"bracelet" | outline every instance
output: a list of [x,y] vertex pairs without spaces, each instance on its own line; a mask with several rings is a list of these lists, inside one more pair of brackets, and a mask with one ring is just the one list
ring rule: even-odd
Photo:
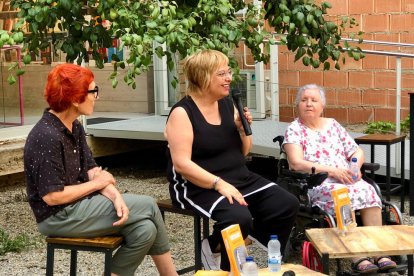
[[217,186],[218,182],[222,179],[221,178],[217,176],[214,180],[213,183],[212,188],[215,190],[217,190]]

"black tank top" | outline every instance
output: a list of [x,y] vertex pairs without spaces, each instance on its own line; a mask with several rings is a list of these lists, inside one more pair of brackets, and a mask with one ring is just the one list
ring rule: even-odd
[[[221,119],[221,125],[213,125],[207,122],[195,103],[190,96],[186,96],[173,106],[170,113],[177,107],[181,107],[185,109],[192,124],[193,130],[192,161],[211,173],[220,177],[237,188],[243,194],[250,193],[257,189],[263,188],[269,181],[249,171],[247,167],[245,158],[241,151],[242,143],[240,136],[234,121],[234,109],[233,102],[227,97],[218,101],[218,106]],[[212,212],[211,206],[222,196],[217,191],[210,189],[205,189],[193,184],[185,179],[174,170],[169,150],[167,149],[168,164],[167,165],[167,177],[170,184],[170,194],[173,202],[183,208],[187,208],[190,206],[203,209],[202,214],[207,215],[204,211],[210,213]]]

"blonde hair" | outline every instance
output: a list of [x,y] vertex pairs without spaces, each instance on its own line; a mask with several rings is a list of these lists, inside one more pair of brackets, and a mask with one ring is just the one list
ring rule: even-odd
[[189,56],[184,60],[183,67],[183,71],[187,81],[188,81],[188,88],[186,91],[186,95],[193,93],[200,93],[210,85],[211,76],[220,66],[229,64],[229,60],[227,56],[221,52],[214,50],[206,49],[208,50],[202,50],[193,54]]

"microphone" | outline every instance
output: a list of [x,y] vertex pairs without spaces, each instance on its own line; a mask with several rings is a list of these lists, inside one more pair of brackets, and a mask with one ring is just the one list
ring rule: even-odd
[[233,100],[234,103],[239,113],[239,114],[242,124],[246,136],[252,135],[252,131],[250,126],[245,116],[244,115],[243,105],[241,99],[241,93],[239,89],[238,88],[234,88],[231,92]]

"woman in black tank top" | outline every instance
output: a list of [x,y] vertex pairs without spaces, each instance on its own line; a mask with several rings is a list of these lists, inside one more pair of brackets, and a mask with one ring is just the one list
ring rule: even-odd
[[191,209],[215,221],[213,233],[209,238],[203,241],[203,251],[202,258],[205,269],[219,270],[217,262],[212,258],[211,248],[221,253],[221,269],[229,271],[229,263],[221,235],[221,230],[233,224],[239,224],[244,238],[249,235],[266,246],[271,234],[279,235],[283,251],[294,222],[299,205],[297,199],[274,183],[248,170],[245,159],[252,146],[252,136],[246,136],[239,116],[244,116],[250,125],[253,118],[246,107],[243,114],[238,113],[229,97],[232,72],[228,64],[228,58],[223,53],[213,50],[203,50],[189,57],[184,61],[183,68],[188,84],[186,96],[173,106],[170,112],[164,133],[168,143],[167,153],[168,157],[167,175],[170,185],[170,195],[174,204],[184,209]]

